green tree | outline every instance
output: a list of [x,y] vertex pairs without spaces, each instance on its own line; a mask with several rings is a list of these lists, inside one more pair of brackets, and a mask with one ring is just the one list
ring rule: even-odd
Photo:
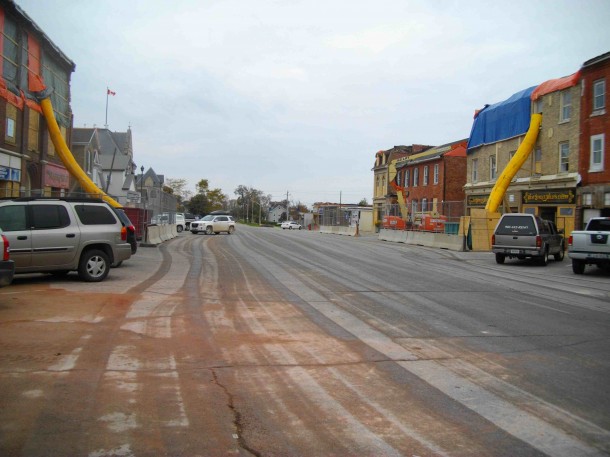
[[366,198],[363,198],[358,204],[358,206],[368,206],[368,203]]
[[253,221],[258,221],[259,217],[266,218],[266,216],[271,199],[271,195],[265,195],[263,191],[250,187],[242,185],[239,185],[234,192],[237,196],[236,205],[236,217]]
[[188,210],[194,214],[205,215],[213,211],[225,208],[228,204],[228,197],[224,194],[220,188],[210,189],[209,186],[209,181],[206,179],[201,179],[196,185],[196,193],[187,204]]

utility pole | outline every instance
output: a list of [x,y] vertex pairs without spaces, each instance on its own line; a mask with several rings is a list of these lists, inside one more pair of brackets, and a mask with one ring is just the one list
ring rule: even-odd
[[287,213],[286,217],[286,221],[290,220],[289,219],[289,193],[287,190],[286,207],[286,213]]

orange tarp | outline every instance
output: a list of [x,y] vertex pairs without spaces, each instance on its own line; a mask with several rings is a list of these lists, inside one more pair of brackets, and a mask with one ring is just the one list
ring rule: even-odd
[[532,92],[531,96],[531,100],[534,101],[544,95],[561,90],[571,87],[575,86],[578,82],[580,78],[580,71],[565,77],[549,80],[541,84]]

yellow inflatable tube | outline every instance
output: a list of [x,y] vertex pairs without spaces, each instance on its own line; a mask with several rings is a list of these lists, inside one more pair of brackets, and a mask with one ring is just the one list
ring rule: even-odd
[[[393,186],[397,192],[397,198],[402,217],[402,218],[406,223],[408,216],[408,210],[405,202],[406,200],[402,188],[397,186]],[[388,168],[388,175],[389,173],[388,179],[390,183],[394,183],[393,182],[397,174],[397,171],[395,165],[397,160],[393,160],[390,164]]]
[[512,179],[523,165],[534,147],[539,131],[542,119],[542,114],[532,114],[529,128],[523,141],[512,158],[499,177],[489,196],[485,209],[489,212],[496,212],[503,199],[507,189]]
[[77,163],[67,145],[61,133],[54,114],[52,104],[49,97],[45,97],[40,100],[40,104],[43,112],[52,141],[58,154],[69,173],[76,179],[87,193],[98,196],[114,207],[119,208],[123,206],[109,196],[96,186]]

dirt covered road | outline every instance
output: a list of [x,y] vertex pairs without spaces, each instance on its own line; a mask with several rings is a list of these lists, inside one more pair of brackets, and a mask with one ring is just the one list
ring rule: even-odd
[[[86,284],[71,276],[60,279],[41,276],[22,278],[0,292],[0,455],[47,456],[344,456],[603,455],[608,451],[609,433],[598,416],[584,418],[568,403],[554,402],[535,389],[527,389],[529,381],[507,368],[504,357],[487,350],[479,351],[455,338],[431,338],[435,324],[420,316],[415,305],[412,316],[399,318],[381,309],[385,297],[399,291],[395,283],[391,290],[374,286],[366,261],[378,249],[375,245],[309,233],[286,233],[241,227],[236,235],[199,236],[184,234],[156,248],[144,248],[100,284]],[[341,243],[346,243],[347,257],[341,258]],[[452,283],[439,286],[454,294]]]

